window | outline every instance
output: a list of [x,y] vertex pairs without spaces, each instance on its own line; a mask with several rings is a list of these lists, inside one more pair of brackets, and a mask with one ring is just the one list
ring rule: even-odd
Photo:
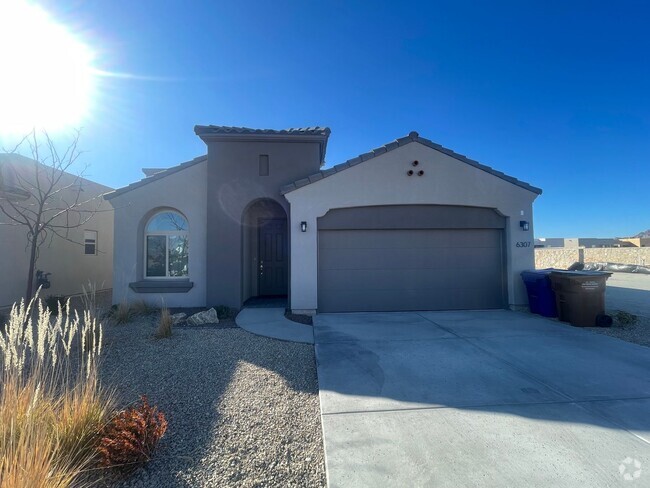
[[97,255],[97,231],[85,230],[84,233],[84,255]]
[[269,176],[269,156],[267,155],[260,155],[259,158],[259,176]]
[[188,227],[187,220],[179,213],[172,211],[166,211],[154,215],[149,221],[145,230],[145,278],[172,278],[188,276]]

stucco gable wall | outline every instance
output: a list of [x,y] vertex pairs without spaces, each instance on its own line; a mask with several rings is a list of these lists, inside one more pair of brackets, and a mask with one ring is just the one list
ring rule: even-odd
[[[330,209],[370,205],[428,204],[461,205],[495,208],[509,219],[506,231],[509,303],[514,306],[527,304],[524,288],[519,277],[520,270],[534,268],[532,206],[536,194],[419,143],[411,143],[286,194],[291,206],[292,291],[291,308],[298,310],[314,310],[317,306],[317,219]],[[519,220],[527,220],[531,224],[529,232],[522,231],[519,226]],[[308,222],[308,233],[299,232],[300,221]],[[518,241],[530,242],[530,248],[516,247]],[[417,159],[420,165],[413,167],[411,163]],[[416,174],[407,177],[408,170],[413,170]],[[425,171],[423,176],[416,176],[419,170]]]
[[[143,299],[152,304],[160,306],[162,302],[171,307],[205,306],[206,258],[207,181],[207,162],[202,162],[113,198],[110,202],[115,209],[114,271],[113,303]],[[143,279],[144,255],[144,246],[143,233],[146,220],[157,210],[161,210],[167,208],[176,209],[187,217],[189,225],[189,279],[195,285],[188,293],[138,294],[129,288],[129,283]]]

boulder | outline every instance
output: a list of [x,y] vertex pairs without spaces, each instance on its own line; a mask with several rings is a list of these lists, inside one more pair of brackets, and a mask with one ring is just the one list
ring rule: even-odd
[[207,324],[215,324],[219,323],[218,315],[215,309],[211,307],[211,309],[201,312],[199,312],[191,316],[187,320],[187,324],[192,326]]
[[183,313],[179,313],[171,315],[173,325],[176,325],[183,321],[187,318],[187,314]]

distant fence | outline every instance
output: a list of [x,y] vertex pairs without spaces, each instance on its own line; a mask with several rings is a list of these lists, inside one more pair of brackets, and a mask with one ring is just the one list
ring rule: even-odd
[[584,248],[539,248],[535,249],[535,265],[537,269],[548,268],[552,267],[556,268],[565,269],[576,262],[584,263],[605,262],[639,265],[646,266],[650,266],[650,247],[606,248]]

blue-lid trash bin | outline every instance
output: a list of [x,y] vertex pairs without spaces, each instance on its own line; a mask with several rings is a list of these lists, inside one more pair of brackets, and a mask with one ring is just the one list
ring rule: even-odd
[[556,269],[550,268],[548,269],[523,271],[521,275],[527,289],[530,311],[533,313],[548,317],[558,317],[555,293],[551,285],[550,274]]

